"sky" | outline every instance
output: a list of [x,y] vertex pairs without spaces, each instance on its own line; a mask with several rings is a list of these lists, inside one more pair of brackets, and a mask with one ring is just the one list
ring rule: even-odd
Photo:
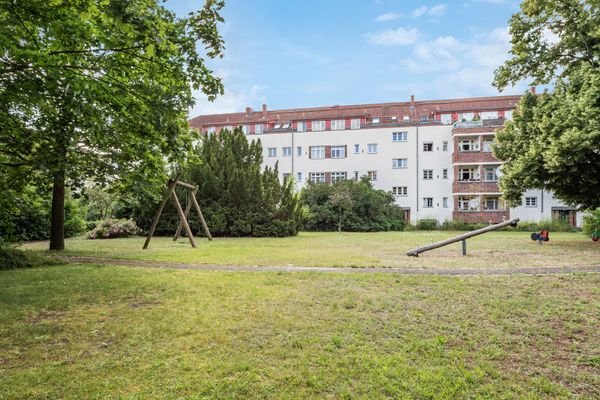
[[[224,82],[225,94],[212,103],[201,92],[195,92],[196,104],[190,111],[190,117],[205,114],[240,112],[249,106],[257,111],[264,102],[270,110],[291,108],[406,101],[414,94],[417,101],[493,95],[500,94],[492,85],[493,71],[509,57],[510,41],[508,22],[512,14],[518,11],[519,1],[508,0],[417,1],[394,0],[226,0],[222,12],[225,22],[218,27],[226,46],[224,58],[209,61],[208,65]],[[166,6],[182,16],[203,6],[203,0],[168,0]],[[515,87],[506,89],[501,94],[519,94],[528,89],[525,81]]]

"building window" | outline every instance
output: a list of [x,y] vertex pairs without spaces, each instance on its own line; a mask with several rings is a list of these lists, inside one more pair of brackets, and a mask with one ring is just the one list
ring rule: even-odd
[[459,121],[472,121],[474,117],[474,113],[473,112],[470,112],[466,113],[459,113],[458,116]]
[[344,130],[345,128],[345,120],[332,120],[331,123],[331,130]]
[[355,154],[359,154],[360,152],[360,146],[359,144],[355,144],[354,147],[354,152]]
[[368,178],[372,181],[376,181],[377,179],[377,171],[368,171],[367,174]]
[[489,120],[498,119],[498,112],[496,111],[488,111],[484,112],[481,112],[480,114],[481,120]]
[[442,150],[444,151],[448,151],[448,141],[443,141],[443,143]]
[[484,203],[485,210],[494,211],[499,210],[499,198],[497,197],[487,197],[489,198],[485,198]]
[[459,172],[458,181],[476,181],[475,169],[473,168],[459,168]]
[[292,147],[283,147],[282,150],[282,155],[285,157],[291,157],[292,153]]
[[431,142],[425,142],[427,143],[423,143],[423,151],[426,152],[432,152],[433,150],[433,143]]
[[346,158],[346,147],[344,146],[332,146],[331,149],[331,158],[339,159],[340,158]]
[[479,149],[479,142],[478,140],[470,139],[459,140],[459,151],[462,152],[478,151]]
[[263,132],[263,124],[256,124],[255,127],[255,134],[262,134]]
[[324,159],[325,157],[325,146],[311,146],[310,149],[310,158],[313,159]]
[[496,168],[498,167],[485,167],[484,170],[484,181],[489,182],[494,182],[498,181],[498,178],[496,172]]
[[512,110],[508,110],[504,112],[504,118],[509,120],[513,119],[512,118],[513,111]]
[[212,126],[213,127],[209,127],[207,132],[210,133],[215,133],[216,131],[216,127]]
[[443,169],[443,179],[448,179],[448,169]]
[[302,156],[302,148],[301,146],[297,146],[297,155],[298,157]]
[[323,172],[315,172],[309,174],[309,178],[312,183],[324,183],[325,181],[325,173]]
[[441,123],[445,125],[449,125],[452,124],[452,114],[441,114]]
[[342,180],[346,180],[347,178],[347,173],[345,172],[332,172],[331,175],[331,182],[334,183]]
[[297,124],[297,132],[305,132],[307,128],[307,126],[306,121],[298,121]]
[[297,172],[297,180],[298,182],[302,182],[302,178],[303,178],[302,172]]
[[525,197],[525,206],[528,207],[537,207],[537,197]]
[[224,126],[221,130],[222,131],[226,130],[230,132],[232,131],[232,126],[230,125],[226,125],[228,126]]
[[312,121],[312,131],[324,131],[325,129],[325,121],[320,120],[318,121]]
[[492,152],[493,139],[484,139],[483,144],[483,152]]
[[351,119],[351,129],[360,129],[360,119]]
[[479,200],[477,197],[473,196],[459,196],[458,199],[458,210],[461,211],[479,211]]
[[380,118],[378,117],[373,117],[372,119],[372,123],[375,124],[379,124],[380,122]]
[[358,181],[359,177],[359,171],[354,171],[354,181]]
[[392,194],[396,196],[400,196],[404,197],[408,195],[407,192],[407,187],[405,186],[396,186],[392,187]]
[[428,115],[421,115],[420,118],[420,122],[427,122],[429,119]]
[[442,198],[443,208],[448,208],[448,197],[444,197]]
[[393,132],[392,134],[392,138],[393,142],[406,142],[407,140],[408,132],[404,131],[400,131],[402,132]]
[[271,148],[268,148],[268,157],[276,157],[277,155],[277,148],[273,147],[269,147]]
[[250,134],[249,133],[249,130],[248,125],[243,125],[241,126],[242,132],[246,135]]
[[424,197],[423,200],[423,207],[426,208],[433,208],[433,198],[431,197]]
[[377,152],[377,144],[368,144],[367,146],[369,155],[370,154],[376,154]]
[[393,159],[393,168],[407,168],[407,160],[406,158],[403,158],[399,159]]
[[289,173],[283,173],[283,181],[285,182],[289,179],[291,174]]
[[423,179],[426,180],[432,180],[433,178],[433,170],[431,169],[424,169],[423,172]]

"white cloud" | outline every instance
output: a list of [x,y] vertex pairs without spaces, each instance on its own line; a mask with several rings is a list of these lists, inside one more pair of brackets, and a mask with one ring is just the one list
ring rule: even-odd
[[401,18],[403,15],[401,13],[389,12],[376,17],[375,20],[377,22],[382,22],[395,20]]
[[414,18],[418,18],[422,16],[439,17],[443,16],[446,12],[447,8],[447,4],[439,4],[431,7],[423,6],[417,8],[413,10],[412,15]]
[[410,45],[418,41],[421,35],[418,29],[414,28],[407,29],[409,28],[398,27],[400,28],[384,30],[374,33],[367,34],[369,41],[376,44],[384,45],[403,46]]
[[192,118],[199,115],[228,113],[235,112],[243,112],[246,107],[251,106],[256,109],[262,104],[267,103],[264,93],[266,87],[259,85],[254,85],[248,90],[241,90],[239,91],[228,89],[229,85],[225,81],[225,94],[219,97],[213,102],[207,101],[207,96],[199,91],[193,93],[196,100],[196,104],[189,112],[189,116]]

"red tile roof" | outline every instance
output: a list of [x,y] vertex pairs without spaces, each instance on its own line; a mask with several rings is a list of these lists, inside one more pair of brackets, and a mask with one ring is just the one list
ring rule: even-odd
[[200,115],[189,120],[190,126],[194,128],[229,125],[234,126],[242,124],[273,122],[285,122],[303,120],[312,120],[346,118],[363,116],[370,117],[388,117],[395,116],[401,121],[404,116],[408,116],[413,120],[417,120],[422,116],[442,113],[496,110],[507,110],[515,108],[521,96],[504,96],[482,97],[442,100],[420,101],[414,101],[414,109],[411,113],[411,102],[402,102],[350,105],[274,110],[268,110],[264,117],[262,110],[255,111],[250,109],[248,114],[244,112],[206,115]]

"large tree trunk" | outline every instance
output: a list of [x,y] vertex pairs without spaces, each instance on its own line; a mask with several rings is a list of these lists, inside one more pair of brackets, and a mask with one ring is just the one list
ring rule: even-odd
[[65,189],[65,172],[62,170],[55,173],[53,185],[52,210],[51,211],[51,227],[50,246],[50,250],[64,250],[64,211]]

